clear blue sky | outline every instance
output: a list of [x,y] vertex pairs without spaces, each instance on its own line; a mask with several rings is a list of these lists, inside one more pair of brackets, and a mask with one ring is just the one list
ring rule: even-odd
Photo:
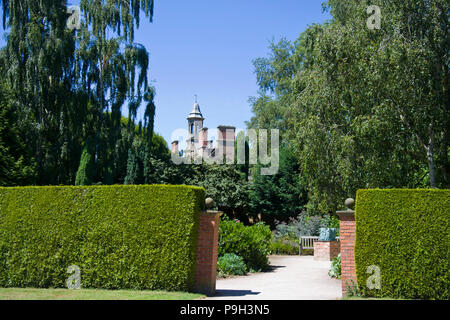
[[186,118],[192,107],[196,93],[205,121],[205,126],[210,128],[210,135],[215,134],[217,125],[229,125],[245,129],[245,122],[252,117],[251,108],[248,102],[249,97],[257,95],[257,86],[252,61],[256,58],[265,56],[269,53],[268,46],[272,39],[278,40],[283,37],[294,41],[310,24],[322,22],[330,18],[329,13],[322,13],[322,0],[233,0],[226,1],[210,0],[156,0],[154,22],[142,24],[135,37],[136,42],[144,44],[150,53],[150,64],[149,79],[155,80],[157,113],[154,128],[170,143],[172,132],[178,128],[187,128]]
[[[149,77],[156,88],[156,114],[155,129],[170,145],[172,132],[179,128],[187,128],[186,118],[192,108],[196,93],[205,119],[205,126],[210,128],[210,136],[214,136],[218,125],[231,125],[245,130],[245,122],[252,117],[251,108],[248,102],[249,97],[257,95],[257,87],[252,62],[255,58],[267,56],[269,42],[284,37],[292,41],[311,24],[320,23],[330,18],[329,13],[322,13],[322,0],[230,0],[226,1],[210,0],[155,0],[154,22],[152,24],[142,17],[140,28],[136,32],[135,41],[144,45],[150,53],[150,64]],[[77,4],[78,0],[69,0],[68,3]]]

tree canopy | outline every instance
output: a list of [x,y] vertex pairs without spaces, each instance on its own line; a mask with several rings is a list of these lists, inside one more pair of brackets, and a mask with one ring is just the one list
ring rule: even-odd
[[422,187],[449,187],[449,138],[448,51],[449,39],[448,32],[449,2],[444,0],[422,1],[379,1],[382,17],[381,28],[372,30],[367,27],[369,1],[329,0],[324,8],[332,13],[333,19],[328,23],[310,26],[294,43],[283,41],[272,44],[269,58],[255,60],[255,68],[261,91],[260,96],[252,99],[254,116],[249,123],[250,127],[268,128],[273,127],[284,130],[283,139],[294,145],[301,170],[301,178],[306,184],[309,196],[308,209],[331,213],[341,206],[343,198],[354,196],[357,188]]
[[[271,43],[268,56],[253,60],[259,93],[250,99],[253,115],[247,123],[248,129],[279,129],[281,138],[280,169],[274,176],[261,175],[262,164],[208,165],[174,165],[165,140],[155,133],[156,93],[148,79],[150,60],[146,47],[134,42],[135,32],[144,16],[152,22],[154,0],[80,0],[81,18],[80,29],[67,28],[67,1],[0,0],[7,43],[0,53],[0,119],[0,185],[119,184],[191,184],[205,187],[207,195],[214,198],[218,208],[235,217],[263,215],[264,221],[287,220],[305,210],[310,214],[332,213],[342,205],[343,199],[354,196],[358,188],[416,188],[421,187],[446,188],[450,187],[449,104],[449,40],[448,26],[450,7],[448,0],[379,0],[379,26],[371,29],[371,0],[328,0],[323,7],[331,13],[332,19],[322,24],[311,25],[293,42],[283,39]],[[138,120],[139,108],[143,108],[143,118]],[[248,160],[250,142],[245,143]]]
[[[137,111],[140,106],[144,106],[143,132],[149,148],[151,147],[154,124],[155,108],[154,100],[155,92],[148,82],[149,55],[145,47],[134,42],[134,32],[139,26],[142,13],[152,22],[154,0],[131,0],[126,2],[119,0],[81,0],[80,5],[83,18],[79,30],[71,30],[66,27],[68,15],[66,1],[34,0],[16,1],[1,0],[3,16],[3,27],[7,35],[7,44],[0,52],[0,59],[11,98],[6,103],[11,103],[16,117],[17,134],[23,142],[31,159],[35,159],[35,184],[43,185],[62,184],[74,184],[81,160],[86,161],[88,156],[93,159],[92,168],[92,183],[110,184],[120,182],[123,168],[123,157],[127,157],[134,134]],[[122,125],[122,113],[124,105],[128,107],[129,128],[125,131]],[[92,144],[90,154],[84,147]]]

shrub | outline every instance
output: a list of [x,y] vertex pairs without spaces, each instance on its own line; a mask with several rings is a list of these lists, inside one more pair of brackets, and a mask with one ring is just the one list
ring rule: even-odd
[[80,164],[77,172],[75,181],[75,185],[80,186],[87,186],[93,184],[95,169],[94,155],[95,151],[95,145],[92,138],[88,138],[83,149],[80,161]]
[[323,228],[333,228],[339,230],[340,226],[340,221],[338,217],[333,215],[334,216],[329,215],[325,215],[322,219],[320,223],[320,227]]
[[341,277],[341,254],[340,254],[332,260],[331,267],[328,274],[329,274],[329,276],[333,278],[340,279]]
[[262,223],[258,223],[252,226],[246,226],[242,223],[225,219],[220,222],[219,239],[219,246],[218,253],[219,257],[223,256],[228,253],[233,253],[243,258],[248,270],[253,271],[259,271],[265,269],[268,265],[268,256],[270,253],[270,243],[273,236],[269,227]]
[[308,216],[306,212],[302,212],[297,218],[291,218],[288,223],[277,223],[275,231],[275,238],[280,239],[278,238],[297,240],[302,236],[319,236],[319,229],[322,227],[329,228],[327,227],[335,228],[339,228],[339,219],[336,217],[331,217],[327,214],[325,217],[317,216]]
[[284,255],[298,255],[299,253],[299,249],[298,240],[297,242],[287,239],[275,239],[270,243],[270,248],[271,254]]
[[[355,260],[358,285],[362,293],[371,296],[382,297],[424,299],[450,299],[449,293],[450,283],[449,279],[450,261],[450,190],[412,190],[400,189],[382,190],[361,190],[357,191],[356,210],[356,227]],[[381,290],[369,289],[366,283],[371,274],[367,273],[367,268],[372,265],[379,266],[381,273]]]
[[0,188],[0,287],[65,287],[65,281],[70,275],[66,273],[69,266],[75,265],[81,268],[81,285],[86,288],[192,290],[194,283],[198,214],[204,207],[204,189],[184,186],[106,186],[102,187],[46,187]]
[[219,276],[238,275],[245,275],[247,269],[244,261],[242,257],[239,256],[232,253],[228,254],[226,254],[218,259],[217,266]]

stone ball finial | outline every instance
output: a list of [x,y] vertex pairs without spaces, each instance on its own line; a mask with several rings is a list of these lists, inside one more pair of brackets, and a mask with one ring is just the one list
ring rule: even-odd
[[214,200],[211,198],[207,198],[205,201],[206,210],[207,209],[212,209],[215,205]]
[[354,209],[355,201],[353,198],[349,198],[345,200],[345,205],[349,210],[353,210]]

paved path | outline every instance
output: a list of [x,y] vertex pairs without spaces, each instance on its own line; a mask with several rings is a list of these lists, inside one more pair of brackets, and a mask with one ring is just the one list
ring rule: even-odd
[[341,281],[328,277],[328,273],[331,262],[318,261],[314,261],[312,256],[270,256],[270,263],[272,270],[268,272],[253,274],[247,276],[235,277],[217,280],[217,292],[216,296],[207,298],[213,300],[226,300],[230,299],[235,300],[335,300],[341,298]]

